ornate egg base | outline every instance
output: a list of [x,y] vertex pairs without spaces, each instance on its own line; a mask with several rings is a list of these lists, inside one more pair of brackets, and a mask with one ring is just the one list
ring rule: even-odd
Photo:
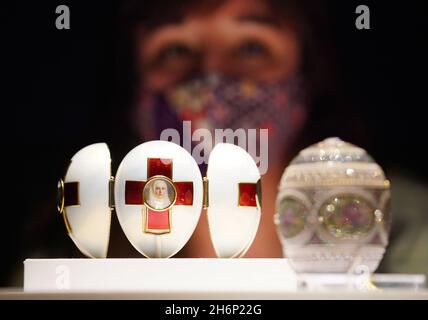
[[371,273],[377,268],[385,252],[385,247],[378,245],[364,245],[340,244],[328,245],[324,244],[294,245],[288,244],[285,248],[284,255],[288,257],[290,264],[296,272],[303,273],[351,273],[360,270],[366,270]]

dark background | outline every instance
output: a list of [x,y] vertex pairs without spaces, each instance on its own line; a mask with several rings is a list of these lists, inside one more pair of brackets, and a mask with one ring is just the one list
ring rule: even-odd
[[[114,172],[122,158],[137,142],[129,128],[127,119],[133,87],[128,43],[122,29],[120,2],[98,1],[20,1],[13,4],[1,3],[1,8],[2,94],[0,98],[2,118],[2,157],[3,202],[0,237],[0,286],[21,285],[22,260],[29,257],[82,257],[66,234],[62,219],[55,209],[57,180],[64,175],[69,160],[76,151],[89,144],[102,141],[107,142],[111,148]],[[317,1],[326,9],[329,32],[319,36],[334,49],[334,62],[338,67],[340,76],[337,85],[337,94],[352,109],[344,115],[352,119],[354,111],[363,120],[366,139],[363,146],[388,171],[394,168],[423,183],[428,182],[425,157],[427,123],[425,117],[427,86],[427,11],[424,1],[411,1],[396,4],[386,1]],[[71,15],[71,30],[57,30],[55,26],[55,7],[61,4],[69,5]],[[371,30],[356,30],[355,25],[355,8],[360,4],[368,5],[371,13]],[[312,142],[325,138],[325,134],[340,136],[342,123],[339,117]],[[322,123],[324,114],[321,108],[314,116]],[[320,96],[320,101],[328,108],[329,99]]]

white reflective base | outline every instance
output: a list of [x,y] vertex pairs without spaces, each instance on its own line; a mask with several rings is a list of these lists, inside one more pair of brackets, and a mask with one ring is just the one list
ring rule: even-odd
[[367,274],[363,272],[357,275],[335,274],[302,274],[296,275],[289,265],[286,259],[140,259],[27,259],[24,263],[24,291],[28,293],[128,293],[144,293],[144,297],[168,297],[203,298],[207,297],[224,299],[246,297],[286,298],[295,293],[301,298],[305,298],[305,292],[333,292],[342,291],[375,294],[380,291],[384,292],[390,289],[404,289],[408,292],[420,292],[424,297],[428,298],[425,288],[425,276],[419,275]]
[[296,290],[297,283],[295,275],[285,259],[143,259],[27,259],[24,263],[24,291],[28,292],[39,291],[117,291],[176,292],[195,291],[258,291],[289,291]]

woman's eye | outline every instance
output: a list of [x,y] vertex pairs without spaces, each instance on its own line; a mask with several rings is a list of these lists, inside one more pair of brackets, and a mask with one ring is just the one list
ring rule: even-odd
[[161,49],[158,55],[158,59],[157,60],[161,62],[170,61],[170,60],[179,59],[191,57],[193,53],[191,48],[187,47],[186,45],[180,44],[171,44]]
[[254,57],[265,56],[268,52],[268,50],[265,45],[259,42],[255,41],[247,41],[239,46],[237,52],[238,55],[242,57]]

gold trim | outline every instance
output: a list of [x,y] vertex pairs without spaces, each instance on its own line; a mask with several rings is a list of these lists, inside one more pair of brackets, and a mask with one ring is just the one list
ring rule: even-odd
[[66,228],[68,234],[72,234],[72,229],[68,219],[66,209],[64,208],[62,216],[63,216],[64,221]]
[[[57,201],[57,209],[60,214],[64,213],[66,207],[78,207],[81,205],[80,200],[80,182],[76,181],[71,181],[63,182],[65,181],[61,178],[58,182],[57,189],[57,193],[58,191],[60,199],[61,200]],[[67,183],[77,183],[77,204],[73,205],[65,205],[65,187]]]
[[64,192],[65,190],[65,185],[68,183],[77,183],[77,204],[75,205],[69,205],[65,206],[65,191],[63,195],[64,200],[63,215],[62,213],[67,232],[68,234],[72,234],[72,230],[71,225],[69,221],[67,213],[66,208],[76,207],[80,207],[81,203],[80,202],[80,182],[78,181],[70,181],[64,182],[63,180],[64,188]]
[[384,186],[386,189],[390,188],[390,181],[387,179],[385,179],[384,182]]
[[262,208],[262,185],[261,178],[257,181],[256,186],[256,203],[259,209],[261,210]]
[[207,177],[203,177],[203,209],[208,209],[209,205],[209,196],[208,191],[209,193],[209,182]]
[[[152,210],[160,212],[168,210],[175,204],[177,197],[177,191],[174,182],[169,178],[165,176],[161,175],[156,175],[151,177],[145,182],[145,184],[142,193],[143,204]],[[144,195],[146,188],[152,180],[159,180],[157,179],[162,179],[167,181],[172,187],[174,191],[174,199],[168,207],[161,209],[156,209],[149,205],[144,196]]]
[[111,176],[109,180],[108,190],[109,194],[109,201],[108,205],[109,205],[111,211],[114,210],[115,206],[114,189],[115,177],[113,176]]
[[147,209],[144,205],[142,209],[142,214],[144,218],[144,225],[143,232],[152,234],[159,235],[164,234],[171,233],[172,227],[172,210],[171,208],[161,211],[165,211],[168,210],[169,218],[169,224],[170,228],[168,229],[149,229],[148,226],[148,216],[147,218],[148,213]]
[[58,182],[57,187],[57,209],[60,214],[62,214],[64,211],[65,196],[64,193],[64,182],[61,178]]

